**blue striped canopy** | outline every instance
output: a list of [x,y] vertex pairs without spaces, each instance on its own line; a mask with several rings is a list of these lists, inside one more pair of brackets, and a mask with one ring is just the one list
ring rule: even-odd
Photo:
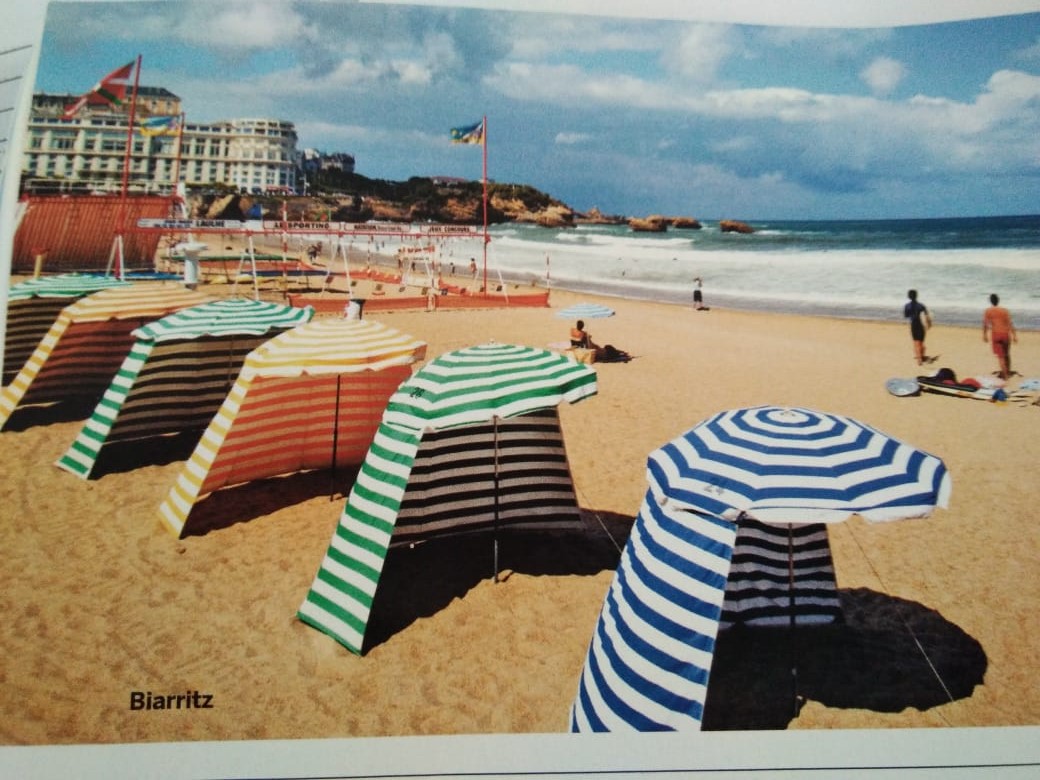
[[694,511],[733,520],[742,514],[767,523],[796,523],[841,522],[856,513],[873,522],[927,516],[937,506],[947,506],[951,481],[942,461],[850,418],[803,409],[766,406],[722,412],[701,423],[649,456],[650,483],[657,486],[659,496],[683,505]]
[[588,319],[603,318],[613,316],[615,313],[613,309],[599,304],[589,303],[578,303],[557,312],[556,316],[560,318],[573,319]]
[[571,714],[571,731],[612,731],[699,730],[739,521],[753,518],[766,523],[795,524],[833,522],[858,514],[872,521],[925,516],[949,501],[950,479],[942,461],[849,418],[801,409],[761,407],[719,413],[651,454],[647,465],[649,486],[595,628]]

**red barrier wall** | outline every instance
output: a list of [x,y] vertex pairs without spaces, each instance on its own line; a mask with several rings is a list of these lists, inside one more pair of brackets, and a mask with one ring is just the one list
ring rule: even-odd
[[28,196],[24,198],[26,210],[16,232],[13,247],[12,268],[15,273],[32,272],[37,253],[46,253],[44,272],[91,271],[105,271],[115,238],[121,225],[128,226],[123,235],[123,247],[127,268],[153,270],[160,233],[134,233],[131,228],[142,218],[164,218],[170,216],[171,198],[156,196],[131,196],[124,199],[114,195],[81,195],[77,196]]

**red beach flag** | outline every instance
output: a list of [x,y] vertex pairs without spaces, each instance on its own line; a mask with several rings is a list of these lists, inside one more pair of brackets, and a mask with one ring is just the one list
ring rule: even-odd
[[126,98],[127,87],[136,62],[132,61],[107,75],[89,91],[83,95],[73,104],[67,107],[63,115],[63,119],[70,119],[84,106],[90,104],[96,105],[107,104],[113,106],[121,105]]

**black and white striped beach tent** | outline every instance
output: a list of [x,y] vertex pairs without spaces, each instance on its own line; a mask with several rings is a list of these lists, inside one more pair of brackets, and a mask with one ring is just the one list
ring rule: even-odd
[[310,321],[314,310],[242,298],[214,300],[184,309],[134,330],[134,344],[78,436],[55,465],[85,479],[89,478],[106,443],[205,430],[236,380],[248,354],[275,335]]
[[700,730],[718,629],[722,620],[755,623],[813,622],[834,619],[833,572],[825,546],[825,526],[857,514],[872,522],[925,516],[948,503],[951,482],[943,461],[849,418],[807,410],[765,406],[719,413],[651,454],[647,465],[649,486],[595,628],[571,713],[572,732]]
[[560,402],[574,403],[597,393],[595,369],[554,352],[523,346],[490,344],[462,349],[438,357],[406,381],[390,399],[374,441],[361,468],[320,568],[297,617],[327,634],[360,655],[370,610],[390,545],[467,532],[496,532],[500,529],[582,529],[557,411]]

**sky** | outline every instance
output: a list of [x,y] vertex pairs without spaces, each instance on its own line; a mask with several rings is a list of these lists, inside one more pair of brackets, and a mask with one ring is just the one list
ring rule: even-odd
[[437,175],[481,178],[480,147],[450,144],[449,129],[487,119],[488,178],[534,186],[582,211],[595,207],[608,214],[691,216],[700,219],[855,219],[1040,213],[1040,12],[932,24],[860,28],[785,26],[399,5],[251,0],[180,2],[50,2],[39,57],[35,91],[82,94],[104,75],[141,54],[141,84],[165,87],[180,96],[189,122],[265,116],[294,122],[301,147],[353,154],[358,174],[388,180]]

